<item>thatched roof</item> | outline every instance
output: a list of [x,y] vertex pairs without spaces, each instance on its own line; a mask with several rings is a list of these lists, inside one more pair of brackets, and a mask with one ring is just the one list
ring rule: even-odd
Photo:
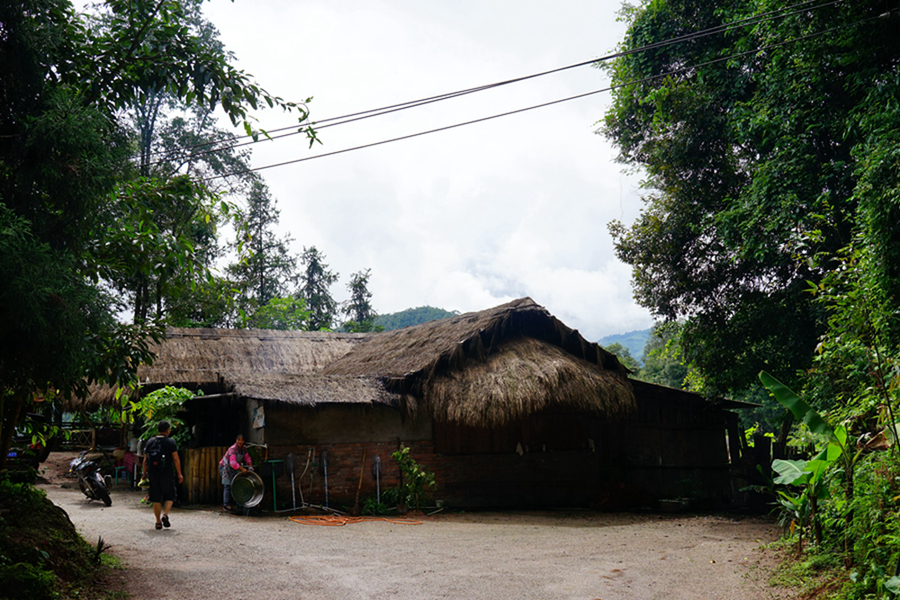
[[[624,368],[613,355],[586,340],[527,297],[484,311],[469,313],[400,330],[370,334],[252,330],[168,329],[166,341],[152,349],[158,357],[151,366],[142,366],[138,373],[142,388],[151,389],[167,385],[234,393],[247,398],[307,405],[342,403],[393,405],[411,414],[424,407],[438,420],[485,426],[498,424],[555,406],[606,414],[626,413],[634,408],[634,396]],[[112,401],[113,390],[107,388],[95,394],[92,401]]]
[[[167,328],[165,341],[150,347],[157,357],[151,365],[141,365],[137,371],[141,387],[152,389],[166,385],[221,391],[233,391],[252,398],[307,403],[319,398],[326,402],[348,397],[344,392],[351,391],[351,397],[356,397],[370,388],[374,399],[384,400],[387,395],[371,382],[355,382],[346,377],[339,381],[327,378],[311,378],[327,365],[349,351],[364,338],[364,334],[237,329]],[[106,387],[93,393],[89,404],[110,402],[114,396],[114,389]]]
[[402,395],[407,409],[413,412],[423,400],[437,419],[476,425],[494,425],[552,406],[564,406],[606,414],[628,412],[634,408],[634,397],[625,369],[613,355],[566,326],[529,298],[523,298],[485,311],[470,313],[399,330],[374,334],[325,369],[323,375],[370,377],[384,381],[387,389]]
[[500,345],[497,351],[483,361],[471,362],[465,369],[445,371],[428,382],[428,396],[434,416],[439,421],[463,423],[477,425],[497,425],[554,407],[563,406],[570,409],[607,414],[620,414],[629,412],[634,406],[634,398],[627,386],[617,377],[587,361],[575,358],[556,346],[533,338],[519,337]]

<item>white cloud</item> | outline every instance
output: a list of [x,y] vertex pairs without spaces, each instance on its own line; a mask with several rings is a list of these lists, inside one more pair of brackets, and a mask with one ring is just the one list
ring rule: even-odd
[[[592,132],[607,107],[608,93],[600,95],[391,144],[263,171],[282,212],[282,227],[296,239],[296,250],[315,244],[342,278],[332,291],[341,299],[350,273],[371,267],[370,288],[377,311],[385,313],[423,305],[463,311],[483,309],[526,294],[590,339],[650,326],[651,317],[631,300],[630,270],[615,258],[606,224],[613,219],[631,223],[640,207],[634,177],[623,175],[608,141]],[[462,0],[451,4],[402,0],[294,3],[286,0],[219,0],[206,5],[209,19],[218,26],[226,45],[267,90],[295,101],[313,95],[313,119],[322,119],[530,74],[595,58],[612,50],[624,31],[614,19],[620,0],[552,2],[538,1],[509,2]],[[310,151],[301,137],[259,144],[254,151],[255,167],[406,135],[603,88],[609,83],[603,71],[585,67],[546,77],[353,124],[320,129],[323,144]],[[291,123],[289,116],[269,111],[258,114],[261,124],[269,129]]]

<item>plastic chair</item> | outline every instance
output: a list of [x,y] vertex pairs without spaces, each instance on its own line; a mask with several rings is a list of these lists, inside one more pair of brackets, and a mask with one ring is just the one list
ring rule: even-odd
[[115,485],[118,486],[118,480],[121,472],[123,475],[123,480],[127,480],[129,475],[128,469],[124,466],[115,466],[114,469]]

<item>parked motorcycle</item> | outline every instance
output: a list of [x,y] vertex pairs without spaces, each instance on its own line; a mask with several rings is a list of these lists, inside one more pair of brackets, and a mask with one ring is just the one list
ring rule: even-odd
[[100,472],[99,465],[93,460],[86,458],[87,451],[81,451],[77,457],[70,462],[70,473],[74,473],[78,479],[79,487],[84,494],[90,499],[101,500],[107,506],[111,506],[112,502],[109,493],[111,482],[108,476],[104,477]]

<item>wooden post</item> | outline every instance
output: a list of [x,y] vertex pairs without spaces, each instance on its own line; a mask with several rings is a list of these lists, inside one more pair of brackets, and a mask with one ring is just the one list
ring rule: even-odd
[[191,460],[192,464],[192,493],[192,502],[197,503],[201,502],[199,485],[200,469],[199,461],[200,455],[200,448],[194,448],[191,450],[192,456]]
[[210,490],[209,463],[210,447],[203,448],[202,472],[201,479],[203,483],[203,502],[208,503],[211,495]]

